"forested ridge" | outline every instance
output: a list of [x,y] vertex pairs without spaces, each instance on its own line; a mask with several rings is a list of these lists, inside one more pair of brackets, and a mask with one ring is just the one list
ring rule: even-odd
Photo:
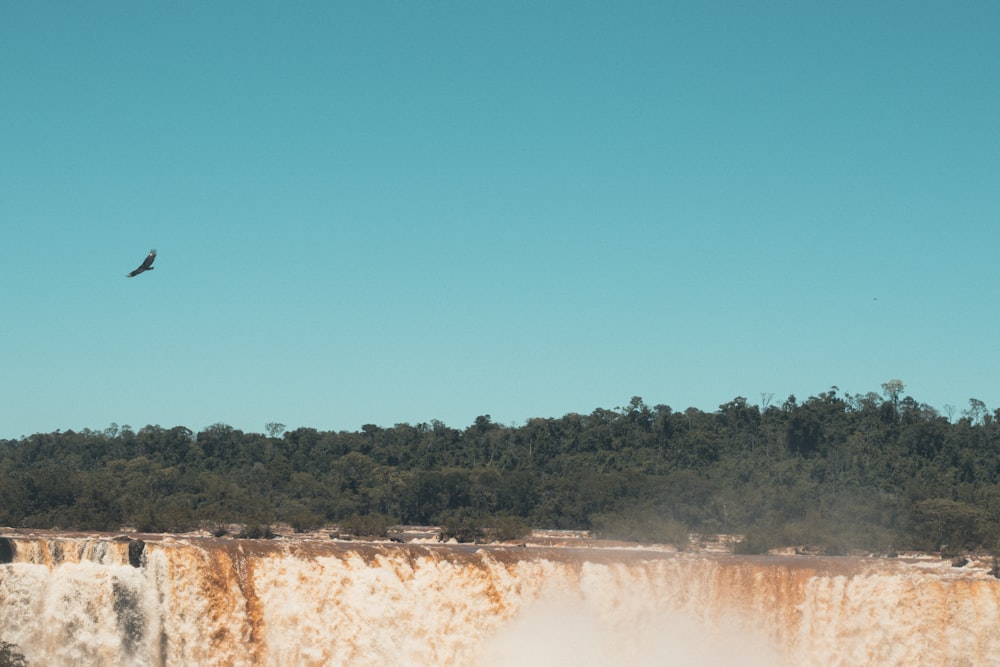
[[646,405],[638,396],[622,407],[529,420],[522,426],[501,426],[485,414],[461,430],[436,421],[334,432],[267,424],[266,434],[245,432],[218,423],[196,433],[185,427],[124,427],[38,434],[0,442],[0,526],[108,530],[129,526],[145,532],[174,531],[236,522],[264,527],[282,521],[301,531],[336,522],[357,526],[382,526],[392,523],[484,527],[510,525],[588,529],[606,537],[676,541],[685,533],[745,533],[744,551],[789,544],[811,544],[836,554],[852,549],[997,550],[1000,527],[1000,409],[991,414],[980,400],[970,399],[968,408],[944,414],[903,394],[903,384],[893,379],[878,393],[840,395],[836,387],[800,402],[792,395],[779,405],[765,395],[757,404],[739,396],[713,412]]

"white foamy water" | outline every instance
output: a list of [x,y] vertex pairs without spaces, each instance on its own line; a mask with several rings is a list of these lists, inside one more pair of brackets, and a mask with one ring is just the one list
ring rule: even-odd
[[982,570],[921,566],[899,560],[756,557],[595,548],[513,547],[472,548],[441,545],[371,544],[284,540],[268,541],[149,538],[130,566],[128,542],[97,538],[13,536],[14,562],[0,566],[0,639],[17,645],[30,664],[52,667],[120,666],[452,666],[664,666],[671,665],[828,666],[1000,665],[1000,583]]

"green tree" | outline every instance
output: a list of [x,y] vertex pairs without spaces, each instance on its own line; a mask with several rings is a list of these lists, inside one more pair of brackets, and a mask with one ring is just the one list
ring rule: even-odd
[[944,549],[955,551],[975,548],[983,546],[990,531],[987,525],[987,518],[982,510],[968,503],[942,498],[933,498],[917,502],[913,509],[913,529],[920,538],[922,547],[930,550]]
[[983,423],[984,417],[989,414],[984,402],[975,398],[969,398],[969,408],[963,411],[963,416],[967,418],[972,425],[975,425]]
[[888,399],[892,406],[893,414],[898,415],[899,409],[898,411],[899,398],[905,387],[903,382],[898,379],[891,379],[882,385],[883,393]]
[[286,431],[286,425],[278,422],[269,422],[265,425],[265,429],[269,437],[274,438],[279,438]]

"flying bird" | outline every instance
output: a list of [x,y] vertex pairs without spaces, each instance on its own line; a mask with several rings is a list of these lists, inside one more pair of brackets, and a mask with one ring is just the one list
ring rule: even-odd
[[131,272],[127,274],[127,277],[134,277],[148,270],[152,270],[156,267],[151,266],[156,258],[156,250],[152,249],[149,253],[140,266]]

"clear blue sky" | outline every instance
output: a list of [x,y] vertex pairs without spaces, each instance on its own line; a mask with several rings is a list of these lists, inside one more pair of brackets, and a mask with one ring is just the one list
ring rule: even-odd
[[[5,2],[0,15],[0,437],[117,424],[204,427],[217,422],[260,433],[267,422],[337,430],[437,419],[461,429],[483,413],[504,424],[625,405],[636,394],[648,403],[711,410],[737,396],[809,397],[835,385],[848,394],[876,391],[891,377],[904,380],[907,395],[933,406],[965,408],[971,396],[1000,407],[1000,310],[996,305],[1000,237],[1000,4],[993,2],[573,2]],[[160,252],[153,272],[126,279],[151,247]]]

